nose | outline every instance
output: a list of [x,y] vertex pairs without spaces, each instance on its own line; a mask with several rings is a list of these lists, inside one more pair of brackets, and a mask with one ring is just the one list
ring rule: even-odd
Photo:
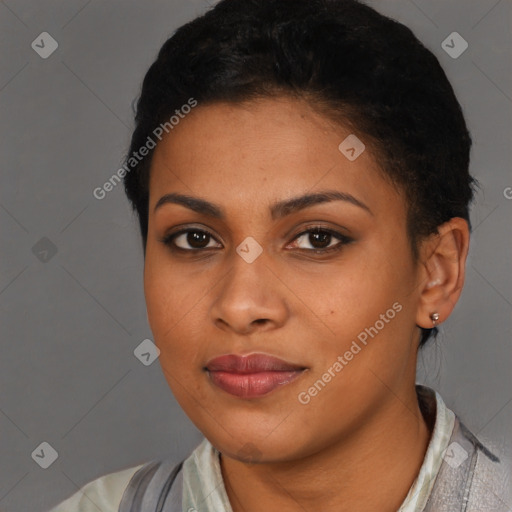
[[235,332],[239,334],[249,334],[257,330],[271,330],[283,326],[289,313],[288,303],[286,299],[286,288],[268,265],[264,253],[250,264],[237,254],[234,255],[232,266],[216,289],[210,312],[212,320],[217,327],[223,330]]

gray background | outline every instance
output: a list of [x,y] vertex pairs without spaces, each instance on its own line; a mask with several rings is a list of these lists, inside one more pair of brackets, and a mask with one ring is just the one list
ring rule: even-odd
[[[137,95],[145,72],[173,30],[209,7],[203,0],[134,1],[94,0],[43,1],[9,0],[0,1],[0,84],[1,154],[0,223],[2,240],[0,275],[1,330],[0,385],[0,511],[46,510],[101,475],[156,458],[185,456],[200,441],[199,433],[176,404],[157,361],[146,367],[134,356],[134,349],[151,334],[147,322],[142,284],[143,261],[137,225],[120,185],[101,201],[94,198],[91,191],[104,183],[121,165],[133,127],[131,105]],[[512,121],[511,0],[386,0],[370,2],[379,10],[407,24],[439,58],[453,84],[465,112],[474,141],[471,169],[483,186],[472,211],[473,231],[464,292],[452,316],[442,327],[439,339],[419,356],[418,380],[436,388],[475,433],[500,440],[510,436],[512,422],[511,329],[511,199],[512,176],[510,172]],[[43,30],[50,33],[60,46],[48,59],[42,59],[30,45]],[[449,56],[440,45],[452,31],[459,32],[470,46],[457,60]],[[43,470],[30,455],[44,441],[59,453],[56,462]]]

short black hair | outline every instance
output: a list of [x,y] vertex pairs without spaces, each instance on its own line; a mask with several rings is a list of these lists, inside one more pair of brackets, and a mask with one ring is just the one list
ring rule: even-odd
[[[239,103],[259,98],[285,96],[305,99],[320,112],[348,127],[362,138],[387,178],[405,195],[408,204],[407,231],[415,261],[418,256],[418,241],[437,231],[438,226],[454,217],[462,217],[470,225],[469,208],[477,182],[469,173],[471,138],[460,106],[452,87],[435,55],[418,40],[410,29],[357,0],[221,0],[210,10],[179,28],[163,45],[145,77],[136,107],[135,126],[127,158],[147,143],[153,132],[192,98],[201,106],[218,102]],[[146,158],[136,162],[124,178],[125,192],[139,220],[144,252],[147,244],[151,150]],[[437,336],[437,328],[422,329],[420,347],[432,335]]]

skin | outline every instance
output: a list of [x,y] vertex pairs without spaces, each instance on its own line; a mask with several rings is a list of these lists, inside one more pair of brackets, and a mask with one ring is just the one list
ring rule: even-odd
[[[234,511],[396,511],[404,500],[422,464],[431,434],[419,409],[415,388],[416,360],[420,328],[433,326],[429,315],[437,310],[442,323],[450,314],[462,290],[469,239],[467,222],[457,217],[439,227],[439,234],[426,239],[420,246],[420,261],[414,262],[406,232],[407,203],[403,195],[384,178],[369,147],[353,162],[348,160],[337,147],[352,131],[327,120],[304,101],[282,97],[235,105],[220,103],[196,106],[156,147],[151,167],[148,236],[145,258],[144,281],[148,318],[160,355],[160,363],[170,387],[186,414],[221,453],[221,467],[225,488]],[[248,354],[258,351],[308,368],[297,379],[258,399],[239,399],[214,386],[203,368],[211,358],[226,354]],[[373,325],[397,302],[403,307],[307,405],[299,402],[298,395],[314,385],[364,329]],[[371,213],[345,200],[319,203],[278,219],[271,219],[269,204],[325,189],[351,194],[371,209]],[[165,235],[185,227],[210,231],[199,252],[174,252],[161,241]],[[223,221],[170,202],[153,211],[158,200],[170,192],[203,198],[225,211]],[[340,244],[334,235],[322,245],[303,232],[317,225],[350,237],[353,241],[328,254],[314,254],[312,249]],[[264,251],[249,264],[235,250],[250,235]],[[185,235],[174,240],[181,248],[193,250]]]

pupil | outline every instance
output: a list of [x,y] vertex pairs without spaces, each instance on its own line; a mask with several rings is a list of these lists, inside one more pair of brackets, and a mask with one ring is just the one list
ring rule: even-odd
[[[187,236],[187,241],[190,245],[191,247],[202,248],[203,244],[209,235],[207,233],[197,232],[189,232]],[[204,245],[207,245],[207,240],[206,240],[206,244]]]
[[331,235],[329,233],[323,232],[314,232],[310,233],[310,242],[314,247],[316,243],[320,242],[320,248],[323,248],[329,245],[329,239]]

